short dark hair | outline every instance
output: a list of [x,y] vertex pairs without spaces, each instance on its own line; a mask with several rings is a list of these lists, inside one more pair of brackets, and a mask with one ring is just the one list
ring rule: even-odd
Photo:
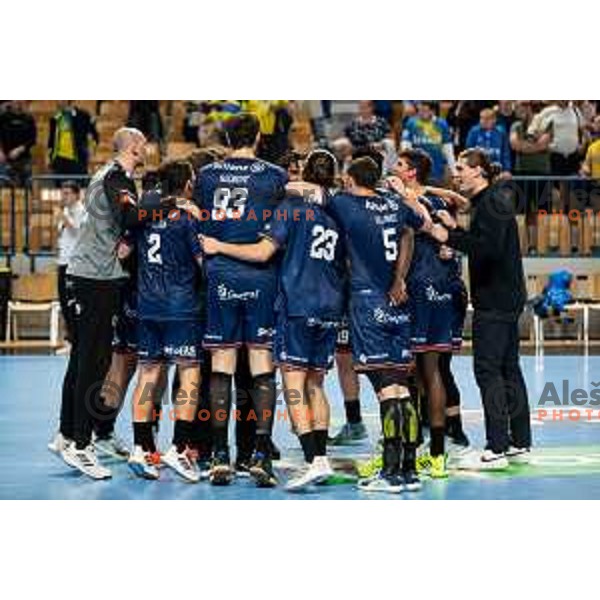
[[252,147],[255,143],[258,134],[260,130],[260,125],[257,117],[253,113],[242,112],[235,116],[224,122],[222,132],[223,141],[225,145],[233,149],[237,149],[247,147]]
[[416,103],[428,106],[433,112],[437,113],[439,106],[439,105],[438,101],[428,100],[421,100]]
[[335,183],[337,161],[333,155],[327,150],[318,149],[310,153],[304,166],[302,173],[302,179],[307,182],[329,188],[333,187]]
[[153,169],[145,172],[141,180],[142,188],[144,192],[152,190],[156,188],[160,184],[160,180],[158,171]]
[[410,167],[416,170],[416,177],[419,184],[426,184],[429,178],[432,166],[432,160],[429,154],[423,150],[417,148],[415,149],[408,149],[400,152],[399,157],[405,160],[409,163]]
[[65,182],[61,185],[62,190],[63,189],[67,189],[72,191],[73,193],[78,194],[80,193],[80,188],[79,184],[74,181],[70,180]]
[[187,183],[192,180],[194,175],[191,163],[186,160],[174,160],[163,163],[160,167],[158,171],[161,189],[164,196],[175,196],[183,194]]
[[353,160],[348,168],[347,173],[353,180],[356,185],[370,189],[375,189],[380,179],[380,171],[375,161],[369,157],[364,157]]
[[383,173],[383,168],[384,158],[382,153],[374,148],[369,146],[362,146],[354,150],[352,155],[353,159],[363,158],[366,157],[371,158],[375,162],[378,167],[379,171],[379,177],[380,179]]

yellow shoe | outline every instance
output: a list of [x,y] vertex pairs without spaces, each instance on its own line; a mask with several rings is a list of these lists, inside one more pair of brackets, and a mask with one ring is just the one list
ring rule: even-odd
[[381,454],[378,454],[368,461],[362,462],[357,462],[356,469],[360,478],[368,479],[374,476],[382,469],[383,465],[383,459]]
[[438,456],[431,456],[430,459],[429,476],[433,479],[442,479],[448,477],[448,472],[446,468],[446,456],[447,455],[443,454]]

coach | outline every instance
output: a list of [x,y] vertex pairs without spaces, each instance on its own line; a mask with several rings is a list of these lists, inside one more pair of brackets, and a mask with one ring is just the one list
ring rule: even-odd
[[439,241],[467,254],[468,258],[471,296],[474,308],[473,329],[473,351],[475,376],[482,397],[487,443],[481,458],[481,468],[501,469],[508,466],[508,459],[525,460],[531,444],[530,417],[526,387],[519,363],[519,334],[518,323],[526,301],[526,294],[518,233],[511,195],[506,196],[507,186],[490,185],[501,169],[496,165],[491,165],[487,154],[479,147],[462,152],[457,163],[457,178],[462,192],[471,200],[471,224],[468,230],[457,227],[453,221],[443,218],[448,230],[442,230],[437,237]]
[[120,308],[122,287],[128,276],[117,257],[116,248],[119,240],[126,230],[133,228],[138,224],[138,198],[133,176],[134,170],[144,164],[146,138],[137,129],[123,128],[116,132],[114,139],[115,157],[95,174],[86,192],[84,217],[79,238],[73,250],[67,271],[70,299],[75,326],[70,357],[63,385],[60,431],[62,443],[58,446],[66,463],[95,479],[111,477],[111,471],[97,462],[92,441],[93,415],[102,414],[100,390],[110,364],[114,321]]

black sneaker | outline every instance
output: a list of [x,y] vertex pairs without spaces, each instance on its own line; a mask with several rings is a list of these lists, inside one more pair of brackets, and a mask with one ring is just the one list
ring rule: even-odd
[[250,477],[250,469],[252,464],[252,460],[251,456],[238,456],[236,460],[235,465],[236,476]]
[[272,465],[272,461],[270,457],[260,452],[256,452],[253,458],[252,464],[250,468],[250,474],[258,487],[263,487],[267,488],[271,487],[275,487],[278,483],[277,477],[274,473]]
[[422,486],[416,470],[409,470],[402,473],[403,489],[410,492],[415,492],[420,490]]
[[209,480],[212,485],[224,486],[231,484],[234,478],[234,471],[230,463],[229,455],[227,451],[222,451],[215,453],[212,462],[209,476]]

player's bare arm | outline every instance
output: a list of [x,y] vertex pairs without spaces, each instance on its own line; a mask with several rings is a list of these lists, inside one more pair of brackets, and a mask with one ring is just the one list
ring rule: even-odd
[[394,281],[389,292],[389,298],[393,306],[405,303],[408,299],[406,284],[405,280],[411,263],[414,247],[414,231],[410,228],[405,228],[399,240],[399,252],[395,267]]

